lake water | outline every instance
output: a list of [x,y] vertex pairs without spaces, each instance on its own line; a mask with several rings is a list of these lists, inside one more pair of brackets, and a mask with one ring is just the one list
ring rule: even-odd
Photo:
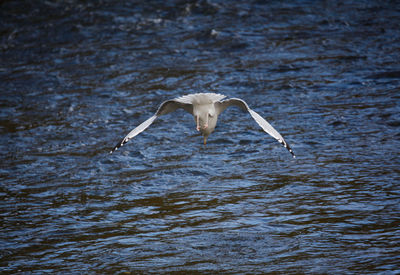
[[[396,1],[90,1],[1,1],[0,6],[0,260],[0,273],[111,273],[118,274],[183,272],[213,273],[398,274],[400,269],[400,6]],[[148,129],[110,156],[111,148],[133,128],[154,114],[161,102],[181,95],[195,92],[214,92],[243,99],[281,133],[297,155],[296,160],[277,142],[262,131],[249,115],[234,108],[226,110],[220,117],[217,128],[205,147],[190,115],[181,110],[161,117]]]

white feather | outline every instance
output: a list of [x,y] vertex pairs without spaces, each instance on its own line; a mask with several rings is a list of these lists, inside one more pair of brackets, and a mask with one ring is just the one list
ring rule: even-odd
[[221,100],[227,97],[221,94],[209,93],[197,93],[195,94],[191,94],[182,96],[175,99],[176,101],[187,104],[200,105],[207,104],[211,104]]
[[[207,129],[202,129],[200,130],[206,139],[210,133],[214,130],[217,120],[218,115],[224,111],[228,106],[235,106],[239,107],[243,110],[249,112],[252,117],[263,130],[277,140],[295,157],[295,156],[292,150],[281,135],[263,118],[257,113],[248,107],[247,103],[241,99],[235,98],[223,100],[226,96],[221,94],[209,93],[197,93],[182,96],[162,103],[155,114],[135,128],[116,145],[110,153],[113,152],[122,146],[131,139],[142,132],[154,122],[158,116],[164,115],[174,111],[179,108],[182,108],[199,119],[204,121],[206,120],[210,123]],[[212,119],[208,117],[211,113]]]

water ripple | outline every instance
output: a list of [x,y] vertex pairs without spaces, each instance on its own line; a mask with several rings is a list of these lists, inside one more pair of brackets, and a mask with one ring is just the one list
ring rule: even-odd
[[[399,10],[394,2],[354,1],[343,3],[312,3],[291,1],[283,3],[200,1],[129,2],[109,1],[87,3],[72,0],[55,2],[3,1],[0,5],[0,80],[2,87],[0,98],[0,148],[2,152],[0,166],[0,249],[0,270],[4,273],[244,273],[327,273],[397,274],[399,267],[399,150],[400,146],[399,117]],[[191,116],[181,111],[160,118],[148,129],[111,156],[108,152],[128,131],[154,114],[161,102],[179,95],[196,92],[216,92],[245,99],[249,106],[269,121],[286,138],[298,157],[294,161],[284,148],[261,130],[249,115],[235,109],[227,110],[220,116],[218,126],[205,147]]]

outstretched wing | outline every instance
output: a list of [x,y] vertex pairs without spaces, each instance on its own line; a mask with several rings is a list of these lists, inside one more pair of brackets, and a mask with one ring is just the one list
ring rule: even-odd
[[232,106],[236,106],[240,108],[244,111],[248,111],[253,118],[264,131],[273,137],[279,142],[292,154],[293,158],[295,158],[295,154],[291,148],[281,135],[263,118],[257,113],[248,107],[247,103],[244,101],[240,99],[236,98],[231,98],[233,99],[229,99],[221,101],[216,103],[217,111],[218,109],[218,114],[222,113],[227,107]]
[[130,132],[119,142],[117,144],[110,152],[110,154],[111,154],[115,151],[121,147],[131,139],[142,132],[150,126],[159,116],[167,114],[174,111],[179,108],[183,108],[185,110],[190,113],[193,113],[193,107],[191,104],[187,103],[180,102],[179,99],[171,99],[173,100],[169,100],[162,103],[155,114],[135,128]]

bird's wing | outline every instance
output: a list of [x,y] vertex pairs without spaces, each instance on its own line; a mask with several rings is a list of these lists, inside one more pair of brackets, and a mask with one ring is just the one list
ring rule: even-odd
[[295,155],[293,151],[289,145],[279,133],[279,132],[274,129],[268,122],[257,113],[248,107],[247,103],[244,101],[240,99],[236,98],[231,98],[233,99],[229,99],[218,102],[216,102],[216,105],[218,114],[222,113],[227,107],[232,106],[236,106],[240,108],[244,111],[248,111],[252,117],[264,131],[273,137],[285,147],[292,155],[295,159]]
[[160,105],[156,113],[151,117],[145,121],[135,128],[130,132],[119,142],[117,144],[110,152],[110,154],[112,153],[121,147],[131,139],[142,132],[150,126],[159,116],[167,114],[174,111],[179,108],[181,108],[185,110],[190,113],[193,113],[193,107],[191,104],[185,103],[180,102],[178,99],[173,99],[164,102]]

